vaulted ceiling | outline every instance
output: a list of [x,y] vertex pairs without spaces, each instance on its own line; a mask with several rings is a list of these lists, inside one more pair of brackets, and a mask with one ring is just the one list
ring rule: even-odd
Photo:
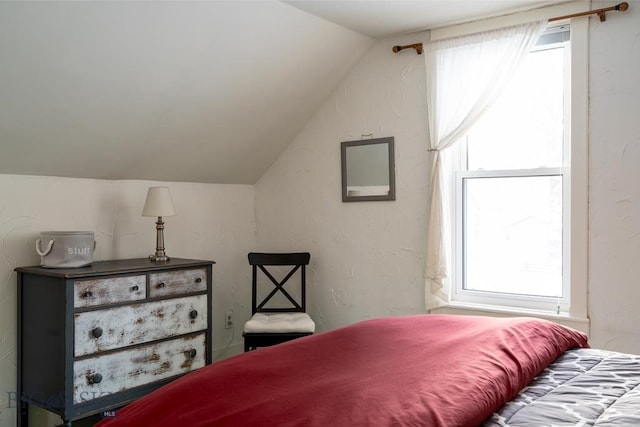
[[286,1],[264,0],[260,1],[41,1],[0,1],[0,173],[107,179],[141,179],[171,181],[254,184],[374,41],[374,37],[422,29],[517,8],[534,6],[550,2],[528,0],[472,1]]

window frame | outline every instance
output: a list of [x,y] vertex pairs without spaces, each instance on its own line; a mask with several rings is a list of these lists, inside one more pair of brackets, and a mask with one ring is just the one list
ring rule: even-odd
[[[456,242],[455,285],[453,289],[453,299],[460,302],[477,303],[546,311],[559,313],[568,311],[570,304],[570,271],[565,271],[570,258],[569,249],[566,245],[570,238],[570,215],[566,208],[570,200],[570,191],[569,166],[528,169],[498,170],[458,171],[456,175],[456,191],[455,195],[456,205]],[[467,179],[539,177],[550,177],[553,176],[561,176],[563,184],[562,201],[563,205],[562,222],[562,239],[563,243],[562,258],[563,271],[562,278],[562,297],[539,296],[465,289],[465,274],[463,269],[465,256],[464,249],[464,218],[465,210],[460,204],[464,203],[466,189],[465,184]]]
[[[565,111],[570,117],[564,117],[566,122],[563,164],[560,168],[502,170],[490,171],[467,171],[460,162],[466,161],[466,141],[462,142],[455,152],[457,171],[451,182],[454,186],[452,194],[452,249],[452,307],[468,306],[522,312],[533,311],[587,321],[587,247],[588,171],[587,167],[588,95],[588,20],[578,20],[570,23],[571,38],[569,48],[565,50],[567,58],[569,86],[564,90],[569,93]],[[500,294],[463,289],[463,261],[462,229],[463,223],[461,202],[464,180],[476,177],[513,176],[534,176],[544,171],[545,174],[560,173],[563,177],[563,295],[561,299],[511,294]],[[549,30],[568,25],[569,21],[560,23]],[[533,50],[549,48],[542,46]]]

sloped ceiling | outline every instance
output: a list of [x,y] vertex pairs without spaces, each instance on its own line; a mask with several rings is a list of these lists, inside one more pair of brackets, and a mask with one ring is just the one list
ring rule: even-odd
[[[136,179],[192,182],[254,184],[371,45],[379,37],[468,16],[457,0],[399,1],[244,1],[0,1],[0,173],[107,179]],[[473,13],[481,14],[544,2],[530,0],[470,1]],[[391,13],[388,4],[396,5]]]
[[0,2],[0,173],[44,175],[106,179],[140,179],[221,183],[255,183],[374,40],[277,1],[194,2],[172,1],[114,2],[51,2]]

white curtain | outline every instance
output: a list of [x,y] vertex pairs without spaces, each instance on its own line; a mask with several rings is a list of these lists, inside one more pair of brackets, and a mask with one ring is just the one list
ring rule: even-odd
[[430,211],[428,223],[425,273],[426,281],[426,307],[431,309],[445,305],[450,301],[451,295],[450,285],[447,280],[449,243],[447,237],[451,232],[445,229],[449,215],[443,200],[444,190],[441,151],[452,145],[461,138],[497,98],[547,25],[547,21],[539,21],[506,28],[493,30],[461,37],[430,42],[425,45],[428,119],[430,136],[429,147],[432,157],[432,164],[430,180]]

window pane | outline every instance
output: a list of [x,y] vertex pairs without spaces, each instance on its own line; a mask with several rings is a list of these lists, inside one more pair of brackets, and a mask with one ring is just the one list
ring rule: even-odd
[[537,296],[562,297],[562,176],[536,176],[534,177],[464,178],[464,202],[466,215],[463,221],[463,248],[466,268],[463,289]]
[[468,170],[527,169],[541,167],[562,167],[563,141],[563,125],[564,47],[559,47],[531,53],[518,73],[493,106],[483,116],[468,134]]

